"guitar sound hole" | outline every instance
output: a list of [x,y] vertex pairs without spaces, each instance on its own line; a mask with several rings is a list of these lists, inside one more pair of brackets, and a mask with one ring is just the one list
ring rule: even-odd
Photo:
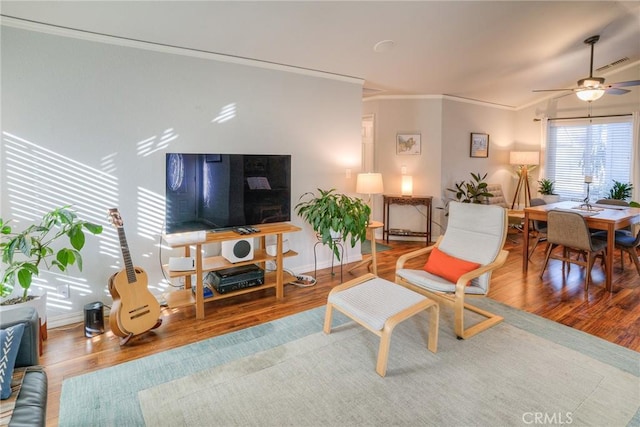
[[131,315],[131,319],[136,319],[136,318],[144,316],[150,313],[150,310],[146,310],[146,311],[136,314],[132,316]]
[[143,305],[143,306],[135,308],[135,309],[129,311],[129,314],[132,314],[137,312],[138,311],[142,310],[146,310],[147,313],[148,311],[148,305]]

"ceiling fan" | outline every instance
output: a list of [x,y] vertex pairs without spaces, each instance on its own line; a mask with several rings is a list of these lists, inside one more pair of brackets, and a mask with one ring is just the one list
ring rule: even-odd
[[640,80],[634,80],[604,85],[605,79],[601,77],[593,77],[593,65],[594,47],[595,43],[599,41],[600,35],[595,35],[584,40],[584,43],[591,46],[591,52],[589,77],[581,79],[577,82],[578,87],[573,89],[551,89],[533,90],[533,92],[558,91],[573,91],[581,100],[590,102],[598,99],[605,94],[622,95],[631,91],[626,89],[621,89],[622,87],[635,86],[640,85]]

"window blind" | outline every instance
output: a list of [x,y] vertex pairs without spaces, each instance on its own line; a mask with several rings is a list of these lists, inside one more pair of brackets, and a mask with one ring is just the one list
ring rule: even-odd
[[626,183],[631,182],[632,139],[633,141],[632,117],[616,117],[550,121],[548,127],[547,146],[545,164],[547,178],[555,181],[555,190],[563,199],[574,200],[583,200],[586,194],[585,176],[591,176],[593,181],[590,185],[590,197],[591,201],[607,197],[614,180]]

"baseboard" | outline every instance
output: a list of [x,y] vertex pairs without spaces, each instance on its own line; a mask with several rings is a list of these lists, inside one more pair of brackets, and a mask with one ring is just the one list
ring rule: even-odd
[[[77,323],[84,323],[84,311],[79,312],[69,313],[57,316],[47,316],[47,329],[51,329],[71,325]],[[105,318],[109,315],[110,311],[109,307],[104,306],[104,314]]]

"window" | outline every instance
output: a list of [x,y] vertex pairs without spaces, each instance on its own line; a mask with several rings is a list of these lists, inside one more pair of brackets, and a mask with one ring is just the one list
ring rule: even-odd
[[633,141],[632,116],[616,117],[571,120],[561,120],[549,121],[548,128],[545,168],[545,176],[555,182],[555,190],[563,199],[574,200],[583,200],[586,194],[585,176],[591,176],[590,199],[594,201],[607,196],[614,180],[626,183],[632,181],[632,147]]

